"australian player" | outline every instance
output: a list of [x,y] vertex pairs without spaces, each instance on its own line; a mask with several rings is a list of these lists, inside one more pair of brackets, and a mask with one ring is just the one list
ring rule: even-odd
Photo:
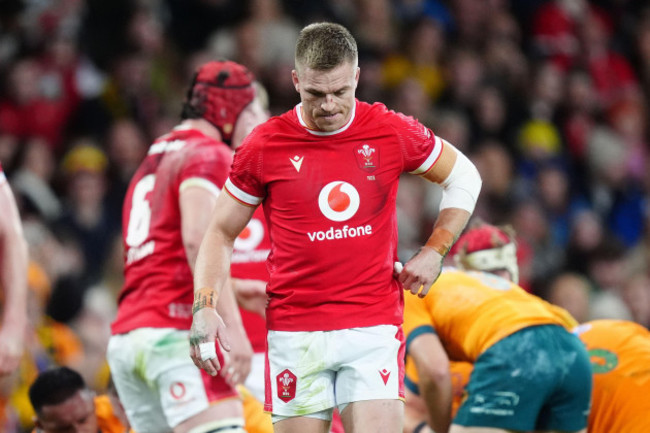
[[593,433],[608,433],[612,432],[643,433],[650,431],[650,401],[647,397],[650,393],[650,332],[644,327],[633,322],[618,320],[596,320],[582,324],[574,329],[587,348],[592,364],[594,387],[588,432]]
[[[412,392],[420,395],[426,404],[429,420],[414,428],[416,432],[447,431],[454,433],[488,433],[529,431],[550,432],[586,432],[592,382],[589,359],[582,343],[569,330],[577,323],[566,311],[526,292],[516,284],[518,273],[515,244],[510,235],[495,226],[481,225],[467,231],[454,246],[457,262],[464,270],[451,268],[444,270],[422,303],[411,297],[406,298],[404,328],[407,344],[407,386]],[[464,399],[455,417],[451,421],[452,387],[449,366],[449,360],[474,363]]]

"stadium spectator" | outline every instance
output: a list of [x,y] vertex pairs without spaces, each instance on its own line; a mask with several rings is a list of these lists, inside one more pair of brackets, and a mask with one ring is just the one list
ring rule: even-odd
[[543,293],[543,297],[553,304],[565,309],[580,323],[587,321],[591,318],[591,313],[590,309],[592,290],[591,284],[588,279],[581,275],[576,273],[565,272],[558,275],[551,281],[547,290]]
[[75,369],[80,367],[84,360],[84,349],[77,335],[72,328],[49,317],[46,312],[46,307],[51,291],[51,282],[44,269],[34,262],[29,264],[28,279],[29,296],[28,301],[28,325],[21,337],[25,343],[25,349],[22,355],[20,365],[15,375],[15,379],[10,397],[10,402],[16,417],[22,429],[28,430],[33,427],[33,418],[34,414],[28,400],[28,388],[38,374],[48,368],[58,366],[67,366]]

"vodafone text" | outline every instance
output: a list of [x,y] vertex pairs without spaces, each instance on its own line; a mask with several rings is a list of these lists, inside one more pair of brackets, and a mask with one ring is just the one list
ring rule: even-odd
[[355,227],[350,227],[346,225],[339,229],[332,227],[325,231],[308,232],[307,235],[312,242],[317,241],[351,238],[359,236],[366,236],[372,234],[372,226],[368,225]]

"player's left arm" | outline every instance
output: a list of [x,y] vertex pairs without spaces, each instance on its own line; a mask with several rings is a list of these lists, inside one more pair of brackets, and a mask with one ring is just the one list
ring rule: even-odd
[[[231,254],[235,239],[246,226],[254,213],[255,207],[243,205],[224,191],[219,196],[207,230],[201,244],[195,265],[194,278],[194,293],[193,322],[190,332],[191,356],[195,364],[213,376],[222,368],[214,353],[202,353],[203,347],[212,351],[216,339],[226,351],[230,352],[232,348],[225,322],[241,323],[241,317],[237,320],[239,312],[230,287],[230,272]],[[241,380],[246,379],[242,369]]]
[[421,176],[429,181],[443,186],[443,194],[440,206],[440,211],[432,233],[425,245],[405,266],[399,277],[405,289],[409,290],[414,294],[424,297],[439,275],[442,267],[442,261],[457,238],[465,227],[474,209],[482,184],[481,177],[473,163],[461,152],[452,145],[444,140],[440,140],[442,147],[440,155],[434,165]]
[[0,168],[0,206],[3,210],[0,220],[0,288],[3,292],[4,302],[0,327],[0,376],[10,373],[16,369],[23,353],[24,330],[27,322],[27,287],[28,247],[23,235],[22,225],[15,199],[3,173]]
[[[194,272],[196,260],[201,243],[209,225],[217,202],[218,188],[205,180],[201,181],[197,180],[187,182],[190,186],[180,189],[180,199],[182,235],[189,264]],[[221,373],[230,384],[243,383],[249,373],[253,350],[245,331],[232,286],[232,281],[228,276],[218,299],[216,309],[226,325],[227,338],[230,343],[230,350],[226,358],[226,364]]]

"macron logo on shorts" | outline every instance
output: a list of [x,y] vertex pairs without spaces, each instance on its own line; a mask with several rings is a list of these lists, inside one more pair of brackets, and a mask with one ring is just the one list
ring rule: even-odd
[[294,399],[296,392],[297,378],[290,370],[286,369],[276,376],[277,390],[278,398],[286,403]]
[[379,373],[385,385],[387,385],[387,382],[391,373],[391,372],[385,369],[381,370],[379,370]]

